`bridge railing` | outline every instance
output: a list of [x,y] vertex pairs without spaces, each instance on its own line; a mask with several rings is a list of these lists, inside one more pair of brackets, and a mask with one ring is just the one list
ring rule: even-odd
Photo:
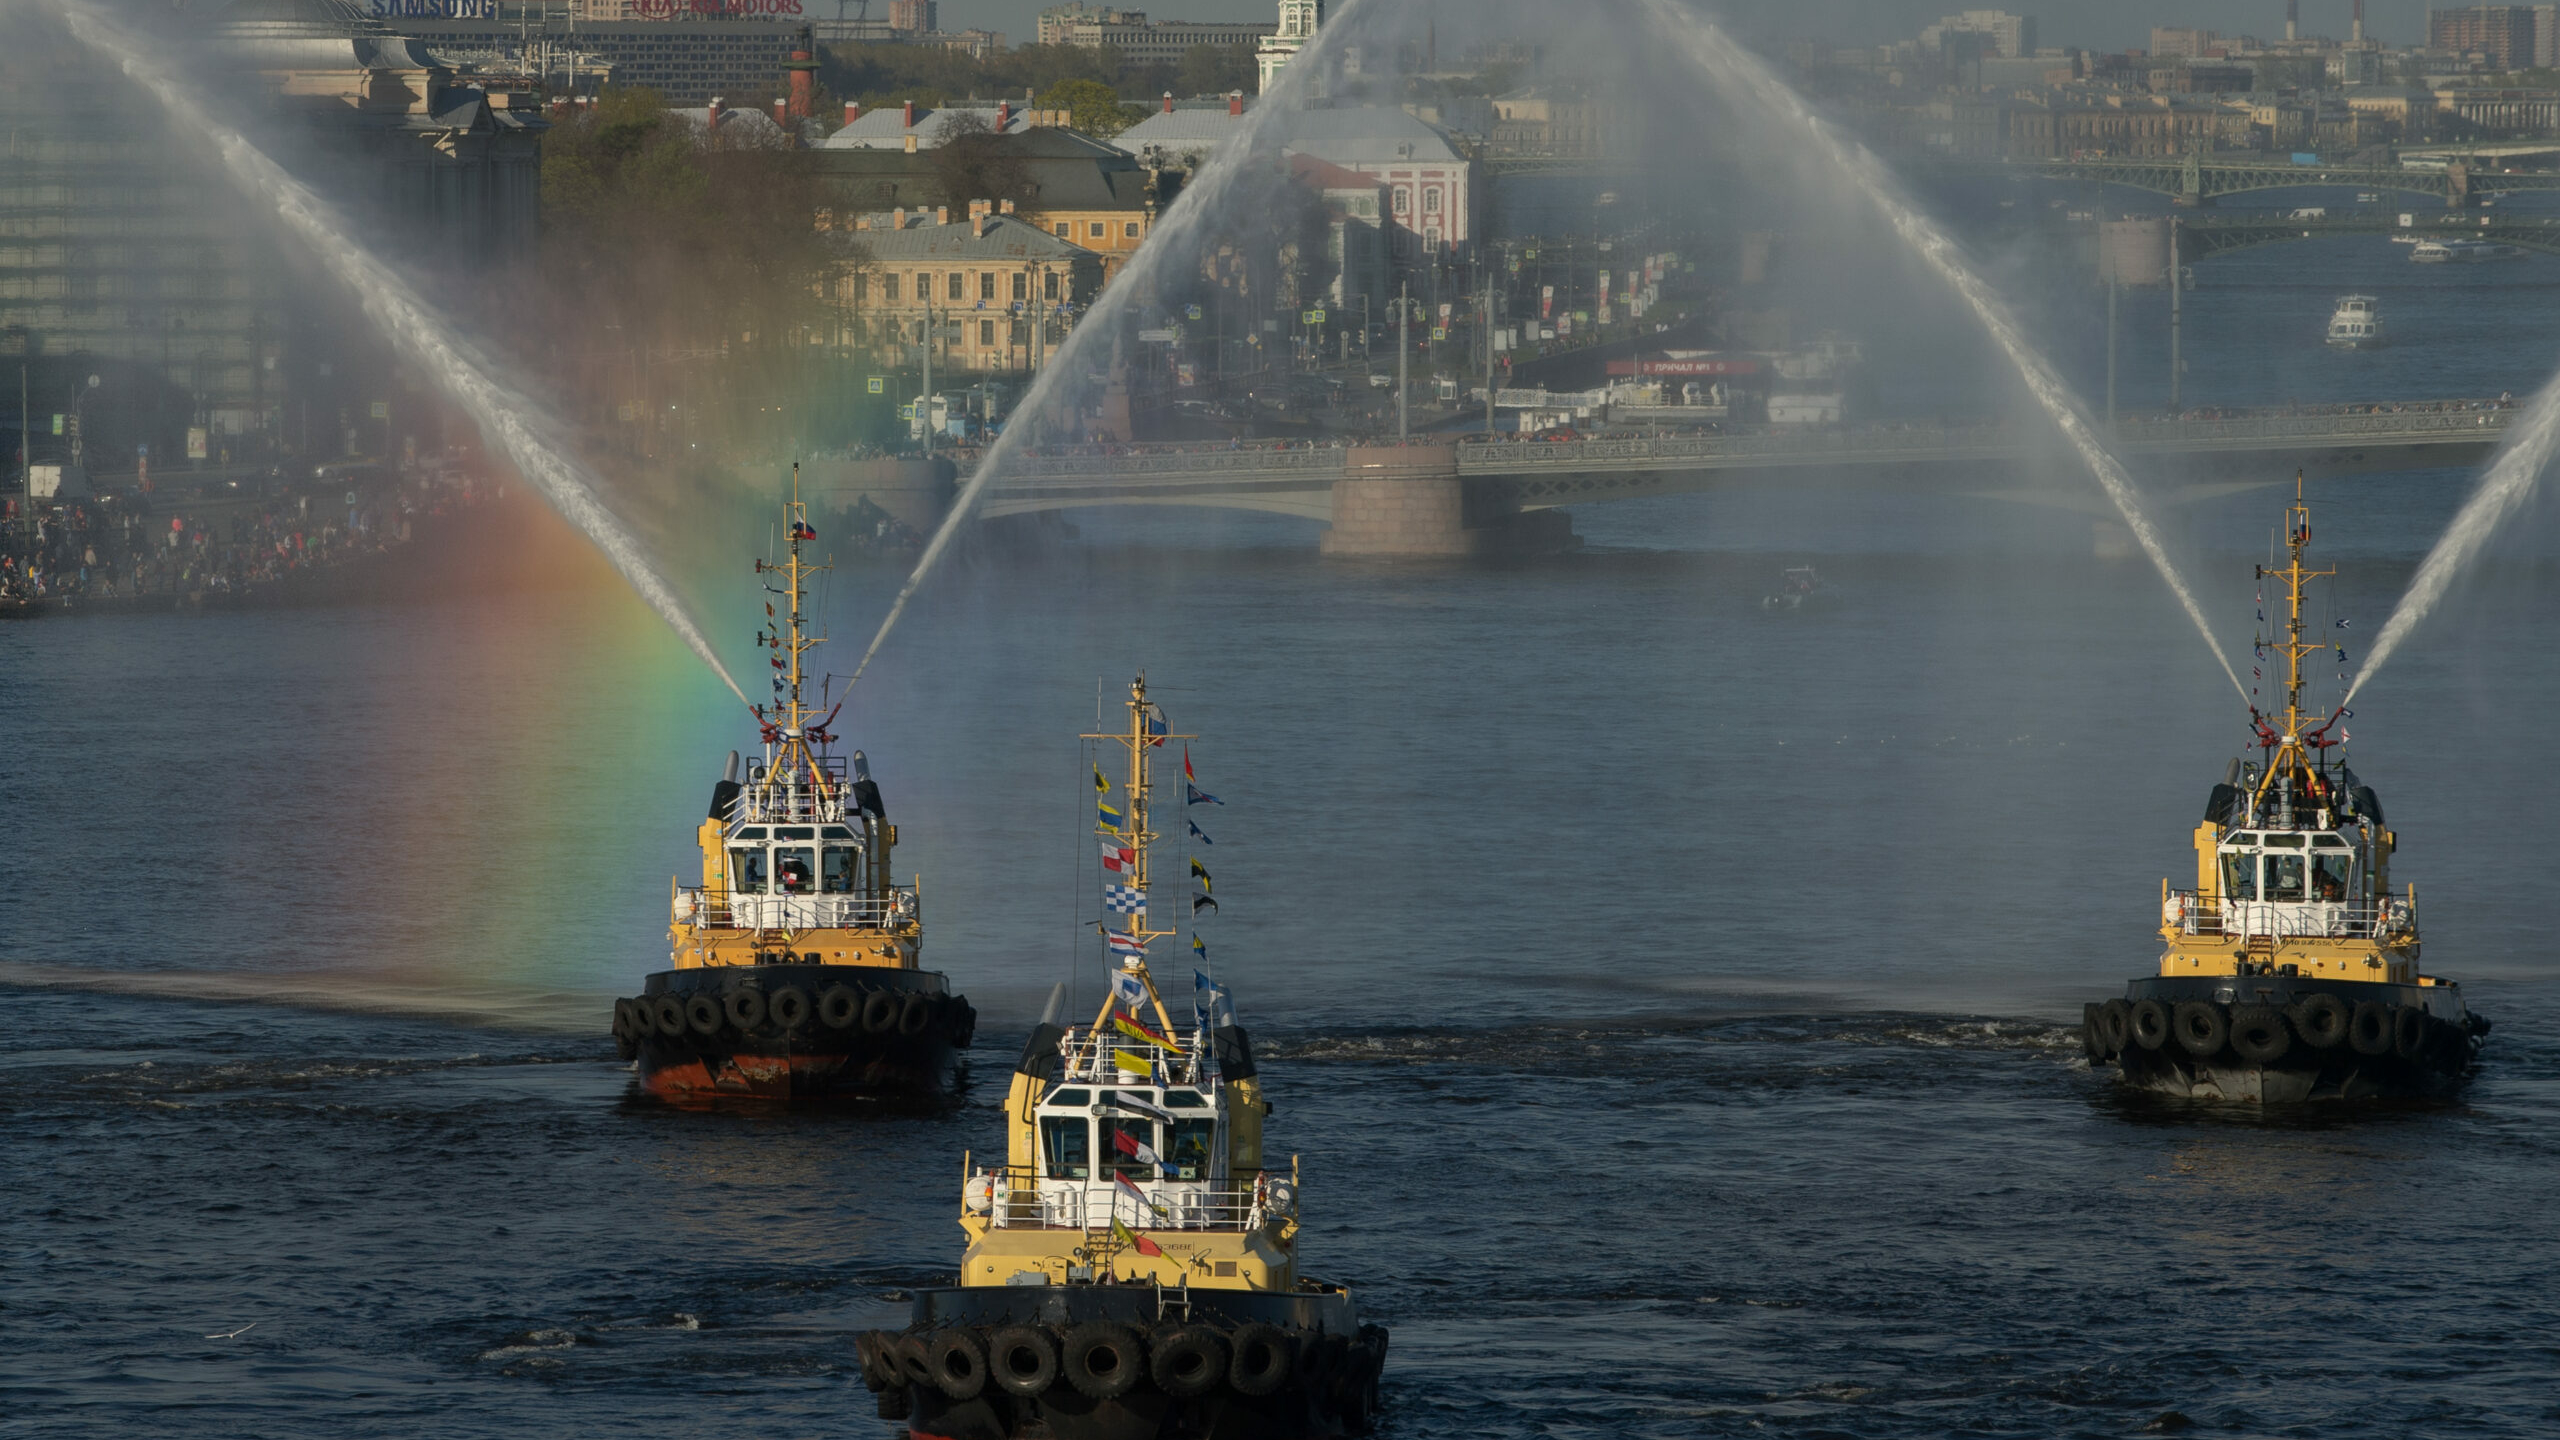
[[1233,473],[1268,474],[1276,472],[1317,471],[1339,475],[1343,464],[1343,448],[1329,443],[1312,449],[1210,449],[1110,454],[1020,457],[1008,461],[998,482],[1049,477],[1082,478],[1104,473],[1117,478],[1137,478],[1152,475],[1187,475]]
[[2224,419],[2191,419],[2121,420],[2113,433],[2119,440],[2133,445],[2174,445],[2255,440],[2387,438],[2502,432],[2515,410],[2486,402],[2443,402],[2479,408],[2368,413],[2233,417]]
[[[2047,429],[1994,423],[1899,422],[1831,428],[1774,428],[1710,435],[1617,436],[1576,440],[1465,440],[1457,446],[1459,474],[1483,476],[1819,463],[1826,459],[1868,463],[1990,459],[2052,439]],[[2496,401],[2431,401],[2442,408],[2198,418],[2122,418],[2108,435],[2119,449],[2247,449],[2253,442],[2273,448],[2295,441],[2316,445],[2494,439],[2517,411]],[[1031,456],[1010,461],[995,485],[1001,490],[1054,481],[1142,485],[1150,479],[1300,480],[1312,487],[1342,474],[1344,448],[1327,443],[1313,448],[1161,451],[1116,454]]]

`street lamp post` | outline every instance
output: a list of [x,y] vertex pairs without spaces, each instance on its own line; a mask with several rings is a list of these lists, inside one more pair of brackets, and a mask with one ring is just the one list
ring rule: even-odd
[[1409,386],[1408,371],[1410,350],[1409,329],[1411,302],[1409,295],[1409,281],[1400,282],[1397,310],[1398,328],[1398,361],[1397,378],[1398,438],[1401,443],[1409,438]]

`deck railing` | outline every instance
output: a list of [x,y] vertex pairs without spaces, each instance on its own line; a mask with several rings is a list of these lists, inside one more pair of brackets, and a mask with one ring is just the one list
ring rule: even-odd
[[1115,1220],[1134,1230],[1252,1231],[1286,1208],[1274,1201],[1273,1184],[1278,1181],[1282,1199],[1291,1193],[1278,1171],[1200,1181],[1155,1181],[1142,1184],[1143,1200],[1127,1193],[1106,1173],[1048,1179],[1029,1167],[989,1167],[970,1177],[964,1188],[964,1207],[971,1213],[986,1213],[996,1228],[1103,1231]]
[[2416,933],[2417,917],[2413,899],[2390,897],[2378,901],[2253,901],[2206,895],[2194,889],[2172,889],[2164,898],[2162,922],[2182,934],[2225,937],[2384,938]]
[[850,928],[887,930],[916,914],[919,904],[914,886],[892,887],[885,899],[866,895],[824,894],[777,894],[733,895],[724,887],[677,887],[672,901],[671,920],[703,928],[770,929]]

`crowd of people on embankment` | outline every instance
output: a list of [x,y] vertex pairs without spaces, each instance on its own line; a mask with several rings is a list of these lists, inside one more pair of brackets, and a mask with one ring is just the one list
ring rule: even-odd
[[159,602],[200,604],[268,593],[354,565],[412,542],[420,522],[502,498],[504,486],[469,474],[417,471],[350,489],[316,483],[297,492],[254,501],[155,507],[141,494],[116,493],[61,503],[14,521],[0,547],[0,605],[28,612],[55,603],[102,608]]

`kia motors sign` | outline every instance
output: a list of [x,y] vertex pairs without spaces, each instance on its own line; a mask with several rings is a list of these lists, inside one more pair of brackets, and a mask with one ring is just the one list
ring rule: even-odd
[[797,17],[803,14],[802,0],[631,0],[629,11],[636,18],[647,20],[669,20],[681,17],[708,18],[758,18]]

